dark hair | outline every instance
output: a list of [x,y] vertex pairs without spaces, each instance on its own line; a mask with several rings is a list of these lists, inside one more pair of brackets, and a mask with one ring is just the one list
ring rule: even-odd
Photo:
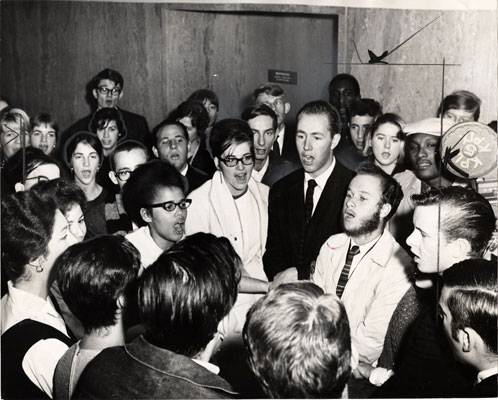
[[268,116],[272,119],[272,123],[273,129],[277,129],[278,122],[276,113],[270,107],[265,104],[258,104],[260,105],[251,106],[245,109],[242,114],[242,119],[247,122],[250,120],[255,118],[259,116]]
[[418,195],[411,195],[415,206],[420,206],[439,205],[441,209],[441,229],[448,241],[451,241],[462,238],[468,241],[471,246],[472,256],[477,257],[481,257],[486,250],[495,228],[495,223],[496,219],[492,208],[488,201],[481,195],[472,189],[458,186],[452,186],[444,188],[438,189],[433,189],[428,192]]
[[[8,159],[4,165],[2,177],[5,181],[2,187],[6,192],[2,194],[3,196],[15,192],[15,184],[19,182],[24,183],[23,178],[23,156],[22,151],[19,151]],[[25,149],[24,159],[25,163],[25,171],[26,177],[34,170],[42,165],[52,164],[58,167],[61,172],[62,168],[58,161],[54,158],[45,154],[42,150],[30,146]]]
[[480,336],[490,352],[498,355],[497,346],[498,295],[497,268],[496,262],[479,259],[469,259],[458,263],[443,272],[442,278],[445,286],[449,291],[446,303],[452,317],[451,328],[453,339],[457,339],[457,331],[466,327],[471,328]]
[[255,102],[259,95],[264,93],[270,96],[277,97],[285,97],[285,93],[283,88],[280,86],[276,84],[268,82],[266,82],[257,87],[253,92],[253,99]]
[[118,71],[107,68],[99,72],[92,80],[92,89],[97,89],[99,84],[101,80],[105,80],[105,79],[113,81],[115,83],[115,87],[119,85],[122,89],[124,85],[124,81],[122,76]]
[[382,114],[382,108],[380,104],[376,100],[368,98],[363,98],[359,100],[352,103],[350,109],[350,118],[357,116],[363,116],[367,115],[371,117],[376,118]]
[[45,124],[51,127],[55,132],[56,137],[56,141],[57,141],[59,132],[59,128],[58,124],[54,118],[48,113],[40,113],[33,117],[32,117],[30,121],[31,129],[33,131],[36,126],[40,126],[44,124]]
[[72,208],[74,204],[78,204],[82,210],[85,210],[86,204],[86,197],[82,190],[75,184],[71,182],[67,182],[62,179],[56,179],[46,182],[40,182],[31,188],[31,191],[36,193],[40,198],[47,199],[51,199],[55,202],[57,207],[64,215]]
[[140,279],[138,291],[138,304],[140,318],[146,329],[145,338],[152,344],[189,357],[193,357],[206,346],[216,332],[218,324],[229,312],[237,297],[237,288],[240,277],[241,260],[227,239],[204,233],[196,233],[175,244],[146,269]]
[[358,96],[359,98],[360,94],[360,86],[357,80],[354,76],[344,73],[340,73],[342,74],[338,74],[330,81],[328,89],[330,93],[334,87],[335,86],[341,81],[348,81],[352,84],[354,89]]
[[305,104],[298,112],[296,117],[296,121],[299,122],[299,118],[304,114],[311,115],[325,115],[329,121],[329,125],[330,131],[332,136],[336,134],[341,134],[341,130],[342,126],[340,116],[337,110],[329,103],[325,101],[321,100],[317,100]]
[[480,98],[473,93],[469,91],[464,90],[460,90],[452,93],[444,98],[437,111],[437,117],[439,117],[443,114],[452,109],[463,110],[472,113],[475,121],[479,120],[481,102]]
[[222,155],[231,145],[236,144],[248,143],[250,147],[250,151],[254,158],[254,151],[253,134],[247,122],[239,119],[223,119],[215,124],[212,129],[210,136],[210,145],[213,157],[220,158]]
[[282,284],[259,300],[249,310],[243,332],[244,341],[248,352],[249,364],[266,393],[273,398],[340,398],[343,389],[350,376],[351,342],[348,319],[344,306],[334,294],[325,294],[321,288],[308,281],[300,281],[291,283]]
[[219,101],[218,97],[215,92],[209,89],[200,89],[195,91],[188,97],[187,101],[195,101],[199,102],[203,104],[206,100],[208,100],[219,109]]
[[176,126],[180,129],[184,136],[187,141],[189,140],[187,128],[182,123],[175,119],[167,118],[159,124],[153,129],[152,133],[154,140],[154,144],[157,146],[158,135],[161,130],[167,126]]
[[82,323],[86,333],[102,328],[114,325],[116,313],[118,308],[117,301],[120,296],[125,296],[129,287],[135,279],[140,265],[140,256],[136,248],[123,237],[118,235],[105,235],[72,245],[59,256],[54,265],[54,273],[63,298],[71,311]]
[[403,197],[403,192],[399,183],[390,175],[377,166],[372,164],[363,164],[356,171],[356,175],[367,175],[376,177],[380,180],[381,184],[382,197],[381,198],[382,204],[391,204],[391,209],[388,215],[386,216],[384,221],[388,221],[396,212]]
[[150,154],[148,149],[143,143],[136,140],[131,139],[127,139],[119,143],[118,143],[114,151],[109,158],[111,171],[115,171],[115,158],[117,153],[124,152],[128,152],[135,149],[139,149],[143,151],[146,155],[146,159],[149,160],[150,158]]
[[124,139],[127,135],[127,131],[121,113],[118,109],[114,108],[109,108],[105,107],[97,110],[93,114],[89,124],[89,130],[93,133],[97,133],[97,131],[105,128],[110,121],[115,121],[119,134],[119,139]]
[[23,191],[9,195],[1,204],[1,251],[2,269],[13,282],[24,275],[26,264],[48,253],[48,244],[51,239],[55,219],[56,205],[52,199],[43,199],[30,191]]
[[395,125],[399,129],[397,134],[397,138],[403,140],[405,139],[405,135],[403,131],[404,122],[400,116],[394,113],[387,113],[378,117],[372,125],[370,129],[370,137],[373,137],[373,135],[380,126],[384,124],[389,123]]
[[101,143],[96,134],[90,132],[84,131],[80,131],[71,137],[67,142],[65,146],[65,151],[64,153],[65,157],[65,161],[70,168],[72,156],[78,144],[81,143],[87,144],[93,148],[97,153],[99,157],[99,162],[102,163],[103,161],[103,149]]
[[182,103],[168,115],[167,120],[174,120],[178,121],[186,117],[190,117],[191,119],[192,126],[196,128],[199,138],[202,138],[209,123],[209,115],[202,103],[195,101],[187,101]]
[[122,197],[125,210],[128,215],[135,224],[139,226],[145,226],[146,222],[142,218],[140,210],[151,203],[161,188],[168,187],[176,187],[186,193],[185,183],[181,175],[176,169],[165,162],[158,160],[153,160],[137,167],[123,187]]

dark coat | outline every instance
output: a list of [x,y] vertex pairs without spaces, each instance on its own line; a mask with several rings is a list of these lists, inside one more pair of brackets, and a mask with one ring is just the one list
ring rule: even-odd
[[129,399],[222,398],[234,398],[237,394],[225,380],[196,363],[189,358],[155,346],[146,341],[142,335],[132,342],[123,346],[112,347],[104,350],[87,365],[79,380],[72,398],[77,399]]
[[325,186],[305,234],[304,230],[304,169],[298,169],[273,185],[269,195],[269,224],[266,251],[263,258],[265,272],[270,280],[278,273],[290,267],[297,267],[299,279],[309,279],[312,264],[318,255],[322,245],[331,235],[342,232],[341,213],[343,203],[349,183],[355,174],[337,161],[335,167]]
[[189,165],[188,169],[187,170],[186,176],[188,187],[186,193],[189,193],[193,191],[210,179],[208,175],[204,172],[196,168]]
[[299,157],[296,145],[295,139],[296,127],[286,123],[284,138],[283,146],[281,154],[281,157],[285,159],[294,163],[299,163]]
[[275,156],[273,152],[270,152],[268,168],[263,177],[261,182],[271,187],[275,183],[279,180],[288,175],[295,170],[300,168],[300,165],[281,157]]
[[484,379],[473,387],[470,392],[469,397],[478,398],[487,397],[491,397],[496,399],[498,395],[498,375],[496,374]]

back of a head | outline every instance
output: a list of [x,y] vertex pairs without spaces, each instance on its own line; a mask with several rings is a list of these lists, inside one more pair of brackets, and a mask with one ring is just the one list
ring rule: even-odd
[[471,247],[471,256],[476,257],[481,257],[485,252],[492,237],[495,226],[496,219],[492,208],[490,204],[483,196],[472,189],[459,186],[451,186],[445,188],[437,189],[418,195],[413,195],[412,198],[415,206],[426,206],[437,205],[441,211],[441,217],[440,226],[447,240],[452,241],[458,239],[464,239],[468,241]]
[[319,100],[306,103],[297,113],[296,119],[299,123],[300,116],[304,114],[309,115],[323,115],[327,117],[332,136],[335,134],[340,134],[342,127],[341,121],[339,113],[334,106],[327,102],[323,100]]
[[51,238],[55,219],[56,205],[52,199],[43,199],[30,191],[23,191],[12,194],[2,201],[1,210],[1,250],[2,270],[13,282],[24,274],[26,264],[47,253],[48,244]]
[[239,119],[223,119],[215,124],[212,129],[210,136],[210,146],[214,157],[220,158],[227,148],[228,148],[233,144],[239,144],[247,142],[250,148],[250,151],[254,154],[253,134],[247,122]]
[[86,333],[99,329],[112,326],[116,323],[116,314],[118,310],[118,300],[122,303],[126,303],[126,299],[130,295],[129,291],[135,281],[140,264],[140,256],[134,246],[121,236],[117,235],[105,235],[75,244],[62,253],[55,262],[53,272],[64,300],[73,314],[81,321]]
[[153,160],[137,167],[123,187],[122,195],[123,203],[126,212],[133,222],[139,226],[147,225],[141,216],[140,210],[148,205],[152,204],[159,189],[166,187],[176,187],[185,192],[185,184],[180,173],[172,166],[160,160]]
[[138,291],[138,303],[140,318],[146,329],[145,338],[151,343],[157,346],[191,358],[203,350],[216,332],[218,324],[228,313],[236,300],[238,283],[240,279],[240,271],[241,261],[226,238],[218,238],[210,234],[198,233],[187,237],[166,251],[150,266],[145,270],[140,279]]
[[442,276],[444,285],[449,291],[446,299],[446,303],[452,317],[451,326],[452,335],[456,339],[457,331],[466,328],[472,328],[483,340],[487,347],[489,352],[498,355],[497,344],[498,296],[497,266],[496,262],[480,259],[469,259],[456,264],[444,271]]
[[57,179],[45,182],[40,182],[31,188],[30,190],[35,193],[40,197],[44,199],[52,199],[56,204],[58,209],[64,214],[72,208],[74,204],[78,204],[83,211],[86,206],[86,198],[84,192],[76,184],[60,179]]
[[351,344],[349,324],[344,307],[338,298],[332,294],[325,294],[321,288],[308,281],[300,281],[280,285],[255,303],[249,311],[243,333],[251,368],[267,394],[275,398],[339,398],[350,375]]

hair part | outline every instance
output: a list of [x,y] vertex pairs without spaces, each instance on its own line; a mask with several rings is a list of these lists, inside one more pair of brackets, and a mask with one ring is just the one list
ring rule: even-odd
[[444,188],[438,189],[433,189],[428,192],[418,195],[411,195],[415,206],[425,206],[438,205],[441,209],[441,229],[448,241],[453,241],[457,239],[464,239],[468,241],[471,247],[471,256],[476,257],[480,257],[484,254],[491,239],[495,227],[496,219],[492,208],[488,201],[481,195],[472,189],[458,186],[452,186]]
[[278,126],[278,119],[276,113],[270,107],[265,104],[258,104],[260,105],[250,106],[244,110],[241,116],[244,121],[248,122],[253,119],[259,116],[269,116],[272,120],[272,126],[275,131]]

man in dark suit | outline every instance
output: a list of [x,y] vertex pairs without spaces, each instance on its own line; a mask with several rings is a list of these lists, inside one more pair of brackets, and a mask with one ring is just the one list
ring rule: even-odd
[[187,162],[187,156],[190,142],[188,136],[187,129],[182,123],[175,120],[167,119],[154,128],[153,134],[155,141],[152,150],[155,156],[173,166],[182,176],[186,180],[188,193],[196,189],[208,180],[209,176],[202,171],[194,167]]
[[268,106],[264,104],[253,106],[246,109],[242,114],[242,119],[247,121],[253,133],[255,156],[254,167],[252,173],[252,177],[259,182],[261,182],[271,187],[274,183],[298,168],[300,165],[278,156],[272,149],[276,139],[277,119],[276,113]]
[[333,152],[340,140],[340,118],[337,110],[325,101],[314,101],[304,105],[297,116],[296,144],[303,168],[295,171],[279,181],[271,188],[269,198],[269,225],[264,264],[266,274],[270,280],[277,279],[281,281],[296,279],[309,279],[312,266],[323,243],[333,234],[342,232],[341,221],[341,210],[349,183],[354,173],[336,161]]
[[291,105],[286,99],[284,90],[278,85],[271,83],[264,83],[254,90],[253,95],[254,104],[256,105],[265,104],[274,110],[277,116],[277,120],[276,139],[272,150],[276,156],[286,159],[293,162],[299,162],[299,158],[296,147],[294,131],[285,120],[286,114],[290,111]]
[[[126,130],[127,138],[139,141],[143,143],[150,148],[152,144],[148,125],[145,118],[140,115],[118,108],[118,101],[122,98],[124,82],[122,75],[117,71],[110,69],[105,69],[97,74],[90,82],[89,87],[91,94],[92,100],[95,100],[97,106],[96,110],[107,107],[118,109]],[[82,131],[89,131],[93,113],[76,122],[65,131],[61,137],[61,144],[60,148],[63,152],[64,144],[69,138],[77,132]]]

